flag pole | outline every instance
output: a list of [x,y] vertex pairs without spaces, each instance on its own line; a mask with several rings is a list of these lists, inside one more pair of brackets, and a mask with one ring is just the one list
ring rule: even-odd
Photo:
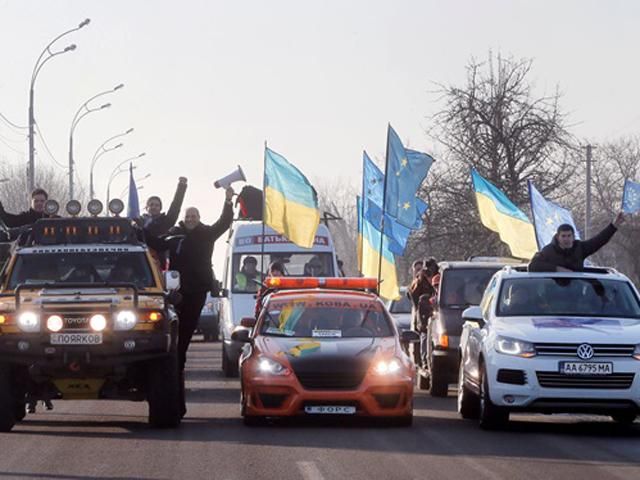
[[[263,182],[262,186],[263,196],[262,223],[261,247],[260,260],[261,270],[264,270],[265,239],[265,228],[266,206],[266,168],[267,146],[267,141],[265,140],[264,144],[263,167]],[[264,271],[261,272],[261,283],[265,284],[264,283]]]
[[531,210],[533,222],[534,232],[537,246],[539,251],[545,246],[543,245],[541,246],[539,241],[537,229],[537,221],[535,213],[535,209],[533,207],[533,200],[531,192],[532,192],[532,180],[528,178],[527,182],[527,186],[529,198],[529,202]]
[[385,159],[384,184],[382,210],[380,230],[379,255],[378,271],[378,275],[377,280],[379,285],[381,281],[382,255],[385,225],[386,204],[387,196],[388,175],[389,153],[389,135],[391,126],[389,122],[388,127],[386,149]]
[[362,188],[360,206],[360,230],[359,235],[360,251],[359,262],[358,266],[360,273],[362,273],[363,267],[364,243],[364,213],[365,209],[364,204],[366,196],[365,195],[365,156],[366,152],[363,150],[362,169]]

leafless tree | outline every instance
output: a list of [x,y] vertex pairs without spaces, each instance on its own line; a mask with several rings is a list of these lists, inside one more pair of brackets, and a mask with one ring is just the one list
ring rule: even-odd
[[327,213],[339,220],[328,220],[328,226],[332,234],[338,256],[344,263],[344,269],[347,275],[357,275],[358,271],[357,258],[357,245],[358,239],[357,224],[356,189],[349,183],[343,180],[339,180],[330,183],[322,181],[315,181],[321,215]]

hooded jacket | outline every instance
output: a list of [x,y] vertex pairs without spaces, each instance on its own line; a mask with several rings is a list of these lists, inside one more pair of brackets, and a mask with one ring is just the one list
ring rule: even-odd
[[196,293],[210,291],[213,286],[213,276],[211,259],[215,241],[230,227],[233,220],[233,208],[230,202],[225,202],[222,214],[217,222],[210,226],[201,223],[191,230],[186,229],[183,222],[169,230],[169,235],[165,238],[147,236],[147,242],[151,248],[158,250],[169,250],[170,268],[180,273],[181,284],[180,291],[187,293]]
[[529,265],[528,270],[531,272],[555,272],[557,267],[562,267],[574,271],[582,271],[584,268],[584,260],[604,246],[610,240],[617,230],[613,224],[609,224],[605,229],[590,239],[585,241],[575,240],[572,247],[568,249],[564,249],[559,246],[557,239],[557,235],[554,235],[552,242],[543,248],[540,252],[536,253]]

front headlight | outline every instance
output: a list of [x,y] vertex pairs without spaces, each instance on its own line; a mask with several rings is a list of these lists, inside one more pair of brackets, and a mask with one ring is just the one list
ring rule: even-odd
[[38,332],[40,329],[40,319],[39,315],[34,312],[22,312],[18,317],[18,325],[20,329],[24,332]]
[[104,316],[100,314],[95,314],[97,315],[93,315],[90,319],[90,325],[93,330],[97,332],[101,332],[105,329],[107,325],[107,321],[105,317]]
[[402,370],[402,364],[397,358],[393,358],[389,360],[378,360],[374,365],[373,371],[375,374],[384,376],[397,374]]
[[260,357],[258,360],[258,364],[257,369],[259,373],[266,374],[281,376],[289,374],[289,369],[275,360],[265,357]]
[[640,360],[640,344],[637,344],[634,350],[633,356],[636,360]]
[[496,337],[495,349],[498,353],[526,358],[532,357],[536,355],[535,347],[532,343],[505,337]]
[[117,313],[114,323],[114,330],[130,330],[134,328],[137,323],[137,318],[136,314],[132,311],[124,310]]

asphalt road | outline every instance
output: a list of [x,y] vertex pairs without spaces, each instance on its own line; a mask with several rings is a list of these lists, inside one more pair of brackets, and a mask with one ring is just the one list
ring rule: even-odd
[[220,344],[193,343],[189,358],[188,387],[189,412],[181,428],[173,431],[156,431],[146,425],[146,404],[122,402],[56,402],[54,411],[31,414],[9,434],[0,434],[0,478],[83,479],[305,479],[498,479],[619,479],[630,480],[640,478],[640,423],[626,429],[599,417],[516,416],[508,430],[496,433],[480,431],[475,423],[460,420],[455,411],[455,398],[433,399],[421,392],[416,395],[416,420],[412,428],[389,428],[341,421],[330,424],[290,422],[255,428],[244,427],[239,417],[238,381],[224,379],[219,372]]

